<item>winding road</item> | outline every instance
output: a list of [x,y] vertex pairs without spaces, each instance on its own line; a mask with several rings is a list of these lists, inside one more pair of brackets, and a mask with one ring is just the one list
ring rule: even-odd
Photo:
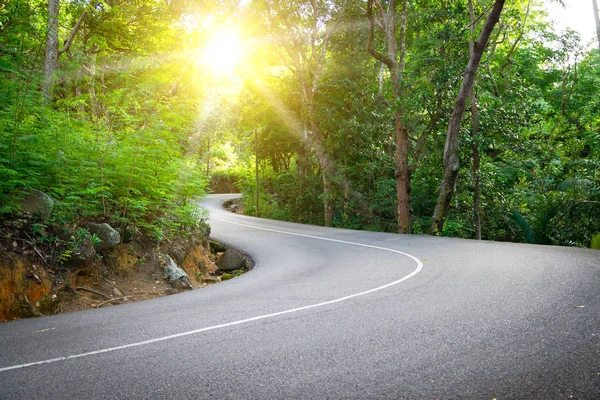
[[10,399],[476,399],[600,399],[600,251],[580,249],[343,230],[265,220],[228,213],[220,205],[232,195],[213,195],[204,203],[211,213],[212,236],[249,254],[257,264],[251,272],[218,285],[150,301],[0,324],[0,399]]

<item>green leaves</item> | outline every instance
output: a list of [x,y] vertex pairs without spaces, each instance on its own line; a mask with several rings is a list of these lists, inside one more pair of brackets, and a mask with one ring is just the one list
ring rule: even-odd
[[207,182],[201,168],[193,160],[187,147],[197,116],[199,80],[185,55],[173,52],[180,45],[172,27],[179,15],[168,13],[169,5],[163,1],[111,2],[111,8],[105,2],[89,8],[80,2],[69,2],[61,9],[59,37],[65,37],[85,8],[89,14],[68,51],[60,59],[59,86],[53,107],[40,107],[37,79],[42,67],[39,51],[45,32],[44,12],[35,14],[37,8],[44,10],[42,2],[35,0],[9,2],[0,8],[0,77],[4,83],[0,86],[0,197],[3,213],[10,212],[9,194],[17,188],[37,188],[58,198],[56,218],[66,221],[104,217],[116,223],[144,227],[157,238],[197,227],[199,223],[189,205],[199,196],[204,195]]
[[592,239],[590,243],[590,248],[600,250],[600,233],[597,233]]

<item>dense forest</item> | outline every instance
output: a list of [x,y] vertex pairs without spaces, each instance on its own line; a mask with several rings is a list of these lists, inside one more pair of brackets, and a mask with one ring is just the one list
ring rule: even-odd
[[[58,199],[52,223],[73,224],[99,216],[117,226],[127,226],[161,241],[173,234],[194,229],[202,218],[196,200],[211,190],[240,190],[246,214],[291,221],[356,229],[588,247],[600,228],[600,32],[597,43],[584,43],[575,31],[556,31],[537,0],[363,0],[208,1],[200,0],[3,0],[0,9],[0,216],[17,212],[20,193],[35,188]],[[32,224],[32,235],[43,233],[43,224]]]

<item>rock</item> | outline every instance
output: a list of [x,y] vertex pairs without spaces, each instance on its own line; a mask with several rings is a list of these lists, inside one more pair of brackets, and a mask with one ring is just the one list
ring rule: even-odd
[[113,287],[112,294],[116,297],[123,297],[123,293],[116,287]]
[[200,282],[202,278],[210,273],[216,271],[216,268],[206,253],[206,249],[201,242],[195,242],[192,247],[190,247],[183,262],[179,264],[186,272],[191,277],[195,277]]
[[96,234],[100,238],[102,242],[95,247],[100,250],[106,250],[111,249],[115,247],[121,242],[121,238],[120,234],[107,223],[89,223],[88,228],[91,234]]
[[218,242],[214,241],[210,241],[210,249],[211,253],[215,254],[220,252],[224,252],[228,249],[227,248]]
[[186,249],[183,248],[183,246],[173,246],[170,250],[169,252],[173,257],[175,261],[178,265],[180,265],[184,264],[185,259],[187,255]]
[[115,267],[117,271],[124,272],[129,272],[138,264],[139,260],[131,246],[123,244],[124,245],[119,245],[114,249],[113,254],[115,261]]
[[21,212],[40,217],[45,220],[50,217],[54,206],[54,199],[48,195],[36,189],[29,189],[24,192],[24,196],[19,207]]
[[77,246],[77,248],[73,250],[68,260],[65,261],[65,265],[70,268],[76,268],[82,265],[89,265],[96,255],[96,251],[93,245],[89,239],[85,238],[82,243]]
[[240,203],[241,199],[237,198],[239,199],[234,199],[227,201],[223,204],[223,207],[230,212],[234,213],[238,213],[241,209],[241,207]]
[[170,256],[166,255],[165,260],[167,264],[164,268],[164,274],[167,279],[172,286],[176,289],[192,289],[193,287],[189,278],[186,272],[176,264]]
[[242,269],[245,265],[246,260],[242,254],[235,250],[231,249],[227,249],[221,256],[216,263],[219,270],[226,272]]

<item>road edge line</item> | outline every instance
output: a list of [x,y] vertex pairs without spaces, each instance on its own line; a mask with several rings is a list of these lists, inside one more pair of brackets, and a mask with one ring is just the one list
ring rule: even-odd
[[302,311],[338,303],[354,298],[359,297],[391,287],[401,283],[411,278],[420,272],[423,268],[423,263],[416,257],[412,255],[398,250],[377,246],[354,242],[277,230],[265,228],[223,220],[218,218],[212,217],[212,219],[227,223],[270,232],[327,241],[369,248],[391,252],[405,256],[416,262],[417,266],[410,274],[406,275],[399,279],[384,285],[340,298],[319,303],[249,318],[184,332],[139,342],[88,352],[72,355],[5,367],[0,368],[0,373],[12,370],[21,369],[35,366],[91,356],[150,344],[169,340],[238,325]]

